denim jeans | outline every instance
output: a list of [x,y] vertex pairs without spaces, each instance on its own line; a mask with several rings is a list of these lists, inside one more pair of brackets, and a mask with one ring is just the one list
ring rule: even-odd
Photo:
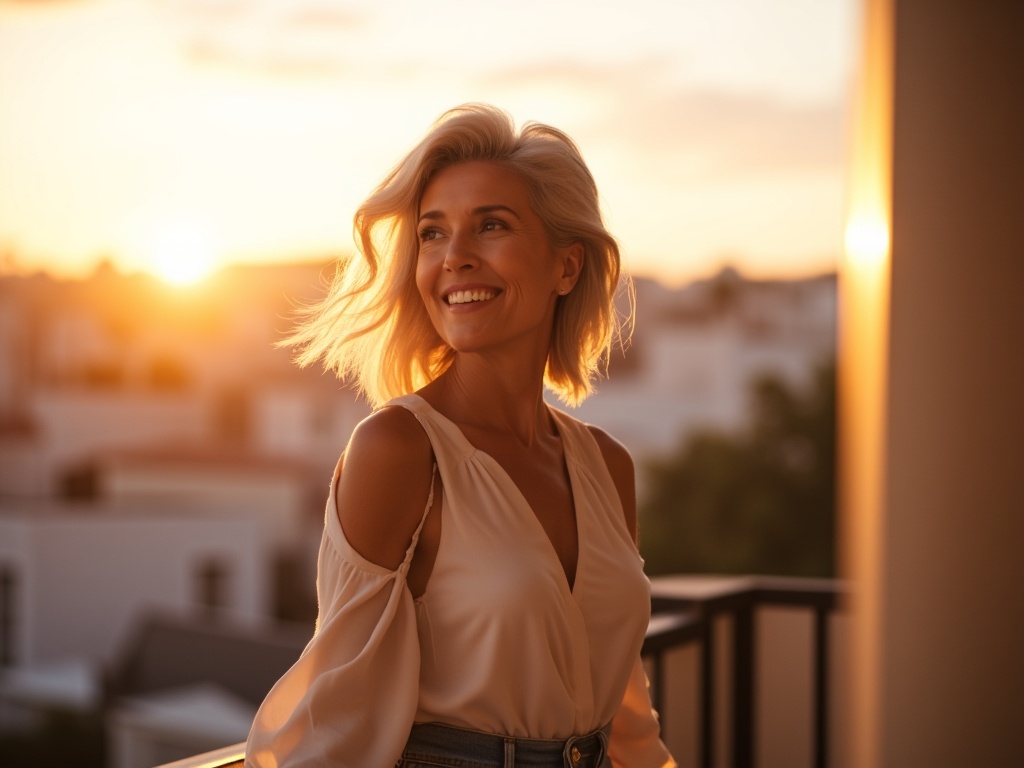
[[611,764],[607,756],[608,728],[563,741],[508,737],[439,724],[414,724],[402,757],[395,768],[610,768]]

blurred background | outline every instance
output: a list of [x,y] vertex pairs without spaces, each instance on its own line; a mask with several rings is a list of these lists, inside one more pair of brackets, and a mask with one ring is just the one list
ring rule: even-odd
[[[274,343],[287,331],[295,308],[323,294],[337,258],[350,252],[354,208],[446,108],[470,101],[494,102],[518,120],[550,122],[576,138],[598,182],[606,221],[620,241],[638,296],[632,343],[612,356],[609,378],[575,415],[612,431],[632,452],[637,464],[643,552],[650,575],[703,574],[833,578],[837,572],[837,278],[850,193],[851,109],[863,8],[854,0],[654,0],[493,4],[372,2],[352,0],[0,0],[0,667],[0,765],[148,766],[244,739],[258,700],[313,630],[315,566],[327,481],[352,428],[369,410],[354,392],[317,370],[299,371]],[[669,746],[689,751],[693,727],[679,725]],[[761,764],[793,766],[791,751],[763,753]]]

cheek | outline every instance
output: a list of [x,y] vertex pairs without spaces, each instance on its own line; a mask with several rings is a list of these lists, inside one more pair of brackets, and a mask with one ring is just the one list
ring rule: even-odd
[[418,259],[415,271],[415,282],[421,303],[430,322],[436,332],[440,334],[441,310],[436,299],[438,270],[431,267],[431,259]]
[[433,293],[434,274],[429,265],[428,260],[418,257],[415,269],[415,281],[417,289],[421,298],[427,303],[427,297]]
[[528,265],[520,265],[515,275],[511,275],[509,281],[513,290],[525,300],[547,301],[557,282],[556,271],[550,262],[537,259]]

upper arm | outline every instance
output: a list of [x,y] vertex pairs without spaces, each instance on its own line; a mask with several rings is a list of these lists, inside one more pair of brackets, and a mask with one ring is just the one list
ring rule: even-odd
[[430,491],[433,467],[433,453],[428,437],[412,413],[400,406],[375,412],[356,427],[344,454],[342,470],[336,491],[337,513],[347,541],[361,555],[372,562],[392,570],[402,563],[411,539],[424,513],[426,501]]
[[628,450],[620,443],[598,427],[588,426],[597,443],[610,473],[619,496],[623,510],[627,527],[634,541],[638,542],[636,493],[634,464]]

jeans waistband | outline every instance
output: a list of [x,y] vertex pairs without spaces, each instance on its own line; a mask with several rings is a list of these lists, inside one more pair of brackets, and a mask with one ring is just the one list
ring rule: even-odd
[[572,737],[566,740],[546,740],[499,735],[435,723],[414,724],[402,759],[415,766],[417,761],[432,761],[431,765],[465,766],[469,768],[601,768],[611,764],[606,762],[609,726],[585,735]]

